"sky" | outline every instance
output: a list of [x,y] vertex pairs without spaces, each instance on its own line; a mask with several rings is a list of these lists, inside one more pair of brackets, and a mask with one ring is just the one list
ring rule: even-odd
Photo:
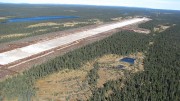
[[0,0],[0,2],[7,3],[22,3],[39,4],[76,4],[91,5],[95,5],[112,6],[119,6],[136,7],[150,8],[161,9],[165,9],[176,10],[180,10],[180,0]]

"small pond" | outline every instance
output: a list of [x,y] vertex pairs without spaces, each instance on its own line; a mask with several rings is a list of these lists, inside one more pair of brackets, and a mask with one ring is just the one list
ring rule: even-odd
[[20,22],[26,22],[39,21],[50,20],[63,19],[67,19],[80,18],[77,16],[36,16],[38,17],[34,17],[22,18],[13,18],[6,20],[8,21],[2,22],[0,23],[7,23]]
[[136,59],[132,58],[130,58],[126,57],[120,60],[122,62],[127,62],[131,64],[135,64],[134,63]]

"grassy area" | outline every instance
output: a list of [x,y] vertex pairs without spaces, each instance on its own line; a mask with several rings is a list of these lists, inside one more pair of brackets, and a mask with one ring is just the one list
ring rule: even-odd
[[90,19],[88,20],[83,22],[77,21],[66,22],[60,23],[51,22],[39,23],[34,24],[26,26],[24,29],[25,30],[27,30],[27,33],[14,33],[0,34],[0,43],[21,39],[27,37],[43,34],[50,33],[52,30],[52,32],[57,31],[68,30],[66,29],[76,28],[80,27],[94,24],[98,24],[103,23],[103,22],[97,19]]
[[155,26],[153,31],[159,33],[164,31],[173,26],[176,26],[174,24],[170,25],[171,24],[161,24],[157,25],[156,28]]
[[37,81],[36,84],[37,89],[38,89],[36,98],[40,99],[41,100],[49,99],[50,100],[65,100],[68,98],[71,100],[82,99],[87,100],[91,94],[91,92],[88,84],[86,80],[86,76],[90,69],[92,69],[92,67],[90,63],[88,63],[86,64],[78,70],[68,70],[70,69],[63,70],[57,73],[55,73]]
[[[81,67],[86,63],[95,60],[99,57],[102,57],[103,55],[111,53],[111,54],[124,55],[130,54],[138,51],[142,51],[142,52],[147,48],[146,43],[148,45],[149,41],[148,43],[149,36],[142,34],[135,33],[129,32],[124,32],[120,33],[117,33],[112,36],[102,40],[83,47],[81,48],[65,54],[66,55],[56,57],[56,58],[49,61],[40,65],[34,67],[29,70],[22,73],[24,75],[17,75],[16,77],[10,78],[0,83],[0,95],[4,98],[13,99],[17,98],[19,99],[23,99],[23,101],[29,100],[36,95],[36,91],[38,90],[35,86],[35,82],[40,79],[49,75],[65,69],[68,69],[73,70],[73,69],[77,70]],[[95,75],[94,79],[90,80],[88,84],[97,84],[92,81],[96,80],[96,76]],[[92,73],[96,73],[98,76],[96,68],[95,70],[92,70]],[[127,42],[126,40],[129,40],[130,38],[131,40]]]
[[[62,5],[29,5],[23,4],[19,5],[5,4],[0,4],[0,10],[1,8],[0,16],[1,20],[4,20],[8,18],[24,18],[28,17],[45,16],[79,16],[79,18],[73,19],[65,19],[44,21],[30,22],[26,22],[6,23],[1,23],[0,26],[0,35],[12,34],[17,33],[31,33],[31,35],[20,37],[23,38],[47,33],[52,32],[60,31],[72,28],[75,28],[88,25],[95,24],[99,24],[104,22],[117,21],[122,20],[120,19],[130,18],[138,16],[147,16],[152,18],[158,21],[154,21],[156,22],[163,21],[158,19],[162,16],[162,19],[167,19],[166,16],[173,16],[177,14],[179,12],[173,12],[168,11],[164,13],[163,12],[165,11],[157,10],[150,10],[152,9],[146,10],[136,8],[114,7],[107,7],[87,6],[82,6]],[[12,37],[13,38],[4,39],[0,39],[0,43],[16,40],[17,40],[21,38]],[[156,18],[155,19],[156,13],[154,12],[159,12],[161,11],[162,12],[160,16]],[[43,29],[48,29],[45,31],[39,31]],[[168,12],[173,14],[168,15],[165,13],[169,13]]]
[[[120,62],[119,63],[119,59],[127,56],[122,56],[114,54],[108,54],[101,57],[92,61],[89,61],[77,70],[74,70],[66,69],[53,74],[41,79],[37,80],[35,86],[38,90],[36,95],[34,99],[45,100],[67,100],[65,99],[74,100],[85,100],[89,99],[94,89],[100,88],[104,86],[104,84],[108,82],[109,81],[121,79],[125,79],[130,76],[128,75],[130,74],[124,73],[125,71],[131,73],[135,73],[139,72],[143,70],[143,64],[142,66],[143,59],[144,57],[142,53],[138,53],[134,54],[128,55],[129,57],[136,58],[137,59],[135,64],[133,65],[126,65],[125,69],[122,70],[115,67],[119,65],[124,63]],[[93,71],[92,73],[91,71],[96,68],[94,66],[97,62],[99,66],[99,68],[97,71],[97,75],[99,76],[97,79],[97,83],[94,85],[89,84],[89,80],[92,79],[90,75],[95,75]],[[123,81],[121,85],[123,88]]]
[[[103,22],[106,22],[114,20],[120,20],[119,16],[124,18],[138,15],[141,16],[149,16],[152,20],[146,23],[139,25],[139,27],[145,28],[151,30],[151,33],[147,35],[125,31],[115,34],[103,40],[91,44],[65,54],[40,65],[34,67],[20,75],[8,79],[0,83],[0,100],[8,100],[17,99],[21,101],[27,101],[40,98],[44,99],[47,95],[47,100],[51,100],[53,96],[55,99],[60,97],[67,100],[79,98],[88,99],[89,96],[82,97],[82,94],[72,96],[73,92],[80,91],[81,87],[79,85],[85,85],[87,90],[91,88],[97,88],[95,89],[91,89],[91,94],[87,93],[91,96],[89,100],[92,101],[106,100],[111,101],[129,101],[133,100],[142,101],[150,100],[154,101],[158,100],[169,101],[180,101],[179,92],[179,84],[178,79],[180,78],[179,67],[179,55],[179,41],[180,15],[179,11],[170,11],[146,9],[135,8],[111,7],[78,6],[50,5],[8,5],[0,5],[0,9],[4,9],[0,14],[3,16],[26,17],[54,15],[73,15],[80,16],[80,18],[75,20],[60,20],[24,23],[18,23],[0,24],[0,33],[2,36],[26,33],[31,33],[36,30],[37,32],[29,35],[45,34],[49,32],[69,29],[66,27],[59,27],[59,25],[45,26],[43,24],[50,22],[54,24],[58,24],[70,22],[86,22],[90,19],[98,19]],[[126,63],[122,63],[115,60],[123,57],[121,56],[138,57],[139,62],[135,62],[135,65],[131,65]],[[173,26],[158,34],[153,31],[155,26],[167,23]],[[70,87],[74,82],[74,88],[66,90],[68,92],[62,93],[66,96],[61,96],[62,89],[55,89],[51,90],[52,86],[57,87],[62,86],[62,88],[66,88]],[[116,66],[120,64],[128,67],[124,70],[117,70]],[[1,42],[16,40],[20,37],[12,38]],[[32,25],[37,25],[40,24],[39,27],[26,28]],[[85,26],[83,25],[79,25],[74,27]],[[85,84],[81,81],[87,81]],[[157,11],[159,14],[157,17]],[[143,54],[137,52],[143,52]],[[143,58],[145,54],[146,58]],[[144,62],[140,61],[144,59]],[[40,87],[42,84],[44,87]],[[11,11],[10,13],[6,11]],[[169,12],[172,14],[167,14]],[[52,85],[51,87],[47,85]],[[50,93],[46,92],[50,91]]]

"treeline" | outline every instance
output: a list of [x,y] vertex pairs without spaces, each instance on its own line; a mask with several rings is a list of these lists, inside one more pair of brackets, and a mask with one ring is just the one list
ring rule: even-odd
[[[79,18],[75,19],[64,19],[50,20],[44,21],[26,22],[6,23],[1,23],[1,20],[0,23],[0,36],[2,35],[13,34],[23,34],[30,33],[30,34],[19,37],[1,38],[3,39],[0,38],[0,43],[9,42],[9,41],[18,40],[23,38],[42,34],[46,34],[50,32],[53,32],[65,30],[71,28],[73,28],[87,25],[88,24],[83,24],[71,27],[63,27],[59,25],[50,26],[46,26],[33,28],[27,28],[28,26],[40,23],[45,23],[52,22],[56,23],[73,22],[73,21],[78,22],[78,21],[83,22],[88,22],[88,20],[93,19],[99,19],[100,21],[107,22],[112,21],[111,18],[118,18],[116,17],[128,18],[138,16],[146,16],[152,18],[153,23],[149,22],[152,24],[143,24],[141,27],[149,28],[153,29],[155,24],[153,24],[154,23],[165,22],[169,22],[176,23],[178,20],[180,15],[179,11],[166,11],[160,10],[146,9],[146,10],[138,8],[115,7],[106,7],[90,6],[86,6],[58,5],[33,5],[21,4],[17,5],[11,4],[0,4],[0,9],[2,9],[0,13],[0,17],[15,18],[22,18],[40,16],[79,16]],[[40,30],[45,30],[43,31],[38,31]],[[170,14],[165,14],[168,13]]]
[[48,75],[66,68],[71,69],[77,69],[81,67],[85,62],[92,60],[101,56],[105,54],[117,54],[124,55],[132,53],[142,51],[140,52],[147,50],[149,36],[137,33],[129,32],[120,32],[113,35],[112,36],[102,40],[75,50],[68,53],[62,56],[59,56],[54,59],[53,59],[48,62],[34,67],[27,71],[22,74],[24,75],[19,75],[17,76],[0,83],[0,96],[4,98],[7,98],[11,99],[16,98],[16,97],[24,100],[24,101],[29,99],[22,99],[25,98],[30,98],[35,95],[36,88],[34,88],[34,82],[38,79],[44,77]]
[[87,79],[88,83],[91,87],[95,87],[97,84],[97,79],[99,79],[99,75],[98,74],[99,67],[98,63],[96,63],[93,65],[93,69],[90,70],[87,76]]
[[[105,84],[103,88],[99,88],[98,90],[94,91],[93,95],[90,99],[90,101],[106,101],[104,100],[111,101],[180,101],[180,81],[179,83],[180,75],[180,33],[180,29],[179,31],[180,25],[178,25],[154,37],[154,42],[153,46],[151,46],[146,55],[145,62],[144,60],[144,65],[145,71],[141,73],[137,74],[136,74],[130,79],[124,82],[122,82],[126,85],[122,88],[119,88],[120,83],[123,83],[119,80],[115,81],[111,81]],[[110,89],[114,92],[108,96],[106,96],[106,94]]]
[[[18,40],[28,37],[29,37],[45,34],[53,32],[62,31],[70,29],[77,28],[89,25],[92,25],[90,24],[79,24],[75,26],[69,27],[65,27],[62,25],[47,26],[30,28],[25,28],[28,26],[34,24],[38,24],[36,23],[20,23],[22,24],[16,23],[12,23],[14,24],[2,24],[2,27],[0,24],[0,31],[1,29],[0,36],[0,44],[2,43]],[[13,35],[10,37],[2,37],[1,39],[1,36],[7,36],[9,35]],[[23,35],[21,36],[16,36],[16,34],[18,35],[19,34]],[[54,27],[59,27],[57,28],[52,28]],[[40,31],[43,30],[45,31]]]
[[[98,19],[105,22],[110,21],[111,21],[111,18],[122,16],[123,16],[124,11],[123,13],[120,9],[109,7],[110,8],[105,7],[87,6],[58,5],[35,5],[19,4],[13,5],[15,4],[0,4],[0,9],[2,9],[0,13],[0,17],[7,17],[7,19],[16,18],[25,18],[29,17],[46,16],[79,16],[79,18],[73,19],[61,19],[53,20],[25,22],[4,23],[1,23],[5,21],[0,19],[0,42],[0,43],[9,42],[9,41],[18,40],[27,37],[34,36],[42,34],[46,34],[52,32],[60,31],[65,30],[72,28],[75,28],[92,24],[94,24],[87,20],[94,19]],[[75,26],[69,27],[65,27],[61,25],[48,26],[44,26],[31,28],[27,28],[28,26],[40,23],[49,23],[47,22],[52,22],[60,24],[68,22],[89,22],[89,24],[83,23],[85,24],[79,24]],[[13,34],[29,34],[19,37],[13,37],[5,38],[1,38],[1,34],[2,36],[7,35],[11,35]],[[40,30],[45,30],[43,31],[38,31]],[[115,13],[118,12],[120,13]]]
[[154,28],[158,26],[159,25],[165,25],[167,24],[171,26],[174,24],[178,24],[180,23],[180,19],[179,15],[180,17],[180,12],[178,11],[167,11],[159,10],[161,11],[155,10],[157,11],[153,11],[150,13],[145,14],[149,16],[149,18],[153,19],[150,21],[149,21],[146,23],[139,24],[139,27],[147,29],[150,29],[153,33]]

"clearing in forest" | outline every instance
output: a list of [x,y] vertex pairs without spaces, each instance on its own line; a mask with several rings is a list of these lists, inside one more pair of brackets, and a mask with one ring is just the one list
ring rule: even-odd
[[[143,61],[144,57],[143,53],[137,52],[139,53],[128,55],[128,56],[132,58],[136,58],[134,65],[123,62],[120,62],[119,59],[121,59],[127,56],[121,56],[114,54],[108,54],[96,59],[92,61],[90,61],[85,64],[80,68],[76,70],[74,70],[66,69],[48,76],[39,80],[36,82],[37,94],[35,98],[33,99],[46,100],[59,100],[63,101],[68,100],[72,101],[80,99],[82,100],[86,100],[91,96],[94,89],[99,88],[104,86],[102,85],[111,80],[126,79],[129,74],[126,73],[135,73],[144,70],[143,65]],[[98,69],[95,70],[95,68],[94,64],[98,62]],[[124,67],[123,69],[119,68],[116,68],[120,65],[123,65]],[[119,87],[123,87],[123,83],[121,83]],[[92,72],[94,69],[95,71],[96,72]],[[96,82],[94,82],[94,78]],[[91,84],[89,83],[92,82]]]

